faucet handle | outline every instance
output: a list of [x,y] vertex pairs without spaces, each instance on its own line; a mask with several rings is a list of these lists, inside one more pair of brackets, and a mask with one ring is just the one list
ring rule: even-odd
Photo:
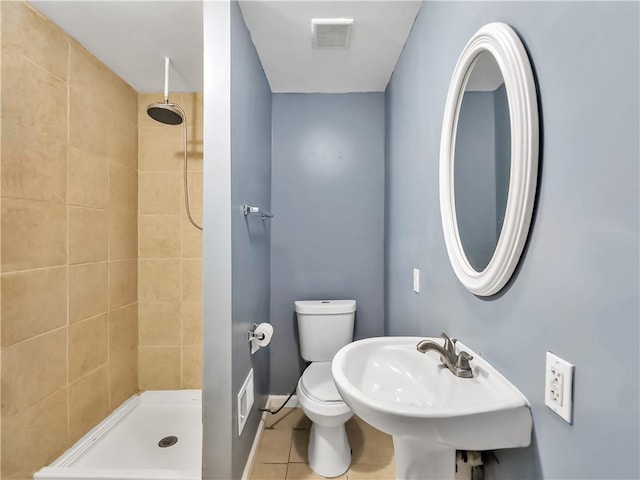
[[457,339],[452,339],[444,332],[442,332],[441,335],[444,340],[444,349],[451,353],[455,353],[455,344],[457,341]]
[[456,365],[459,369],[466,370],[470,370],[470,368],[469,361],[473,359],[474,358],[470,354],[465,351],[461,351],[458,356],[457,359]]

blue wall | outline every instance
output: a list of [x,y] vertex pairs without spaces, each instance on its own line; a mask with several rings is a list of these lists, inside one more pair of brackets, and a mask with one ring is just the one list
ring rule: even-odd
[[271,347],[271,371],[270,394],[288,394],[296,385],[303,364],[299,358],[299,348],[293,301],[329,298],[357,300],[356,338],[383,335],[383,235],[384,191],[384,93],[364,93],[360,94],[273,94],[272,206],[275,216],[272,221],[271,282],[271,319],[275,332]]
[[[245,217],[242,212],[242,204],[256,205],[268,211],[271,207],[271,91],[237,3],[232,1],[231,20],[231,186],[232,282],[232,400],[234,404],[232,423],[234,431],[233,462],[233,478],[241,478],[261,417],[260,408],[264,406],[268,392],[269,364],[269,349],[261,349],[251,357],[247,340],[247,333],[254,323],[266,322],[269,318],[270,290],[270,242],[269,225],[256,216]],[[237,423],[236,398],[248,373],[253,366],[256,397],[254,406],[241,437],[237,436]]]
[[[497,478],[602,479],[638,478],[639,424],[638,406],[639,272],[639,46],[639,3],[591,2],[425,2],[387,90],[386,330],[388,334],[437,335],[443,330],[461,339],[490,361],[527,396],[532,405],[535,433],[531,448],[497,452],[501,461]],[[514,278],[500,294],[488,299],[477,298],[462,287],[449,264],[441,227],[438,193],[438,162],[441,127],[449,82],[459,55],[469,38],[485,23],[500,21],[510,24],[524,40],[537,76],[541,113],[541,164],[536,212],[528,243]],[[574,423],[569,425],[543,405],[545,351],[551,350],[576,365]],[[422,294],[411,293],[411,267],[422,268]],[[414,204],[420,216],[406,207]]]

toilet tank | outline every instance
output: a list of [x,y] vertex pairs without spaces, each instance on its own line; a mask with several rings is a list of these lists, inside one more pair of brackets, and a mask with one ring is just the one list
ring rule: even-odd
[[356,300],[318,300],[316,301],[295,301],[295,309],[297,316],[301,355],[307,361],[315,362],[324,361],[331,361],[338,350],[352,341],[356,304]]

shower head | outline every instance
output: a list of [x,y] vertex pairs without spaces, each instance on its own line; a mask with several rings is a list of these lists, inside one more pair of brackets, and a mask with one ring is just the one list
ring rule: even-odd
[[169,125],[180,125],[184,120],[181,110],[177,104],[168,103],[168,100],[164,102],[158,102],[151,104],[147,107],[147,112],[150,117],[161,123]]
[[169,103],[168,94],[169,71],[170,59],[165,57],[164,101],[151,104],[147,107],[147,112],[150,117],[161,123],[169,125],[178,125],[184,122],[184,113],[178,104]]

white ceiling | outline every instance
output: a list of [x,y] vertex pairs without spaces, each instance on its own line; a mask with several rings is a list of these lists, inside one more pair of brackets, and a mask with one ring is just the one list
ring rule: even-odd
[[203,36],[202,2],[191,0],[145,0],[111,1],[82,0],[78,1],[40,0],[28,0],[31,4],[65,31],[139,92],[161,92],[164,88],[164,57],[170,57],[172,66],[170,72],[169,87],[171,92],[202,92],[202,68]]
[[[365,0],[343,1],[315,0],[241,0],[240,7],[273,92],[351,92],[384,91],[423,0]],[[202,0],[128,0],[124,1],[68,0],[29,0],[31,4],[58,25],[139,92],[158,92],[164,89],[164,57],[171,57],[170,87],[170,92],[202,92],[203,21],[202,16]],[[350,49],[313,49],[311,41],[311,18],[328,18],[345,17],[354,19]]]
[[[240,7],[273,92],[328,92],[332,93],[384,91],[422,3],[421,0],[328,1],[324,0],[279,1],[265,0],[258,1],[240,0]],[[348,49],[318,49],[312,47],[311,18],[354,18]]]

